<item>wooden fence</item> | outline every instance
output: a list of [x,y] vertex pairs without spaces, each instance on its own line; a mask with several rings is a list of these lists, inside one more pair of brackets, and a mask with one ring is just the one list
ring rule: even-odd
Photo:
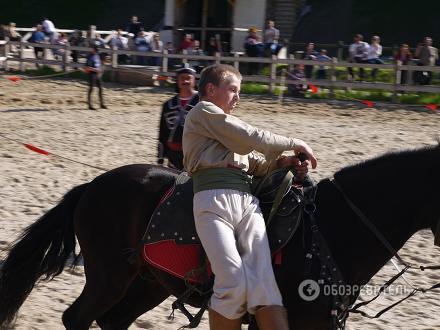
[[[362,89],[391,91],[395,97],[399,91],[412,92],[421,92],[440,93],[440,86],[430,85],[414,85],[408,84],[404,85],[399,83],[403,71],[407,72],[408,77],[412,76],[411,72],[418,71],[440,73],[440,66],[430,66],[402,65],[398,62],[394,64],[373,64],[340,62],[334,57],[331,62],[323,62],[311,60],[303,60],[295,59],[292,54],[289,59],[281,59],[274,56],[270,58],[244,57],[237,53],[232,56],[214,56],[179,54],[169,54],[165,49],[162,53],[150,52],[142,52],[104,48],[99,51],[109,54],[112,63],[105,66],[106,70],[117,72],[126,69],[135,70],[147,74],[157,74],[163,76],[176,76],[169,64],[170,60],[178,61],[184,64],[193,61],[208,63],[227,63],[239,68],[240,63],[258,63],[262,66],[270,66],[270,76],[243,76],[243,81],[264,83],[268,85],[270,92],[274,92],[277,85],[298,84],[311,84],[328,88],[331,95],[336,88]],[[32,43],[20,41],[5,41],[3,45],[5,54],[3,66],[8,71],[8,62],[19,62],[19,69],[24,72],[24,63],[35,63],[49,65],[60,65],[65,72],[70,68],[84,67],[84,63],[75,63],[70,60],[70,51],[77,51],[85,53],[91,52],[91,48],[66,45],[59,45],[40,43]],[[382,69],[393,70],[393,83],[343,81],[337,79],[337,68],[349,68]],[[289,71],[296,64],[304,65],[327,66],[328,79],[314,79],[294,80],[288,79],[283,71],[277,69],[278,65],[286,65]],[[118,65],[118,55],[127,55],[139,57],[152,57],[161,58],[161,66],[153,67]],[[48,54],[49,50],[63,49],[63,55],[61,60],[50,60],[45,55],[42,59],[26,58],[25,54],[27,47],[39,47],[44,49],[44,54]],[[9,56],[11,46],[17,47],[18,56]]]

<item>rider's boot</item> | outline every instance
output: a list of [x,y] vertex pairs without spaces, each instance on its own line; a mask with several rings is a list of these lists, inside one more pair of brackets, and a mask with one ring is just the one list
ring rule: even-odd
[[241,328],[241,318],[235,319],[229,319],[221,315],[221,314],[210,308],[209,311],[209,326],[210,330],[240,330]]
[[255,316],[259,330],[289,330],[289,328],[286,309],[282,306],[270,305],[268,306],[264,306],[260,308],[256,311]]

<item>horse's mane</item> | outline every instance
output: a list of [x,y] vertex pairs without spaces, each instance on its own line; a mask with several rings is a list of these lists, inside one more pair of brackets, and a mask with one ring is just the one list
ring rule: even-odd
[[[429,146],[417,149],[413,149],[389,152],[383,155],[352,165],[343,168],[337,171],[333,176],[338,180],[346,180],[355,175],[359,176],[360,171],[367,175],[370,173],[371,175],[378,176],[382,173],[388,175],[392,171],[396,171],[397,174],[408,175],[416,171],[416,164],[419,172],[423,163],[429,168],[435,169],[434,167],[440,168],[440,141],[438,141],[436,145]],[[404,166],[396,166],[396,164],[401,164]],[[414,173],[418,175],[422,173]]]

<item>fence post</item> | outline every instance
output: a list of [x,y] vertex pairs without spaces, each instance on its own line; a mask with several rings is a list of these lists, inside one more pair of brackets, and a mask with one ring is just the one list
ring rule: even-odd
[[270,79],[269,92],[273,94],[275,89],[275,85],[276,73],[277,57],[276,55],[272,55],[271,60],[272,58],[271,64]]
[[343,57],[344,43],[344,41],[338,41],[338,46],[337,57],[338,61],[342,61]]
[[394,69],[394,85],[392,98],[392,102],[396,103],[397,101],[397,95],[398,85],[400,84],[401,78],[401,71],[400,67],[402,64],[402,62],[398,60],[395,62]]
[[234,66],[238,71],[239,69],[239,61],[237,60],[239,57],[239,56],[238,52],[235,52],[234,55],[234,60],[235,58],[234,62]]
[[10,50],[9,37],[5,37],[5,41],[6,41],[4,48],[5,56],[4,67],[6,73],[8,70],[8,59]]
[[[292,71],[293,67],[293,65],[294,64],[290,63],[288,65],[288,70],[289,72]],[[292,54],[289,54],[289,58],[290,60],[294,60],[295,58],[296,57]]]
[[70,43],[68,42],[67,41],[63,48],[64,50],[62,60],[63,61],[62,68],[63,72],[66,72],[67,70],[68,61],[69,51]]
[[163,49],[162,66],[162,71],[164,72],[168,72],[168,59],[167,54],[168,56],[168,51],[167,49]]
[[19,70],[22,72],[26,71],[25,70],[25,65],[24,61],[23,61],[25,57],[25,53],[24,52],[25,48],[22,42],[20,40],[20,59]]
[[111,62],[112,72],[111,77],[112,81],[115,81],[116,79],[116,73],[115,69],[117,69],[118,65],[118,54],[115,52],[117,48],[118,47],[114,46],[111,49],[111,56],[112,60]]
[[221,54],[219,53],[221,52],[215,52],[215,56],[216,58],[215,62],[216,64],[220,64],[220,59],[219,59]]
[[287,71],[284,67],[282,70],[281,77],[281,81],[280,92],[278,96],[278,104],[281,105],[283,104],[283,100],[284,94],[286,91],[286,77]]
[[331,81],[330,88],[330,95],[333,99],[334,95],[334,82],[336,82],[336,64],[338,63],[338,59],[336,57],[332,57],[332,60],[330,70],[330,83]]
[[[187,58],[183,58],[182,61],[182,65],[183,67],[187,67],[188,60]],[[187,55],[188,53],[189,52],[185,49],[183,49],[182,52],[183,55]]]

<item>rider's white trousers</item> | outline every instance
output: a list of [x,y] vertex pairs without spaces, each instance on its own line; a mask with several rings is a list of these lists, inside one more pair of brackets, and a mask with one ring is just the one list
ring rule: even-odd
[[244,315],[246,311],[254,314],[257,307],[267,305],[282,305],[282,298],[274,277],[269,246],[263,217],[256,198],[252,194],[229,189],[214,189],[197,192],[194,196],[194,213],[196,229],[211,264],[212,271],[215,275],[214,290],[211,300],[211,308],[229,319],[235,319]]

